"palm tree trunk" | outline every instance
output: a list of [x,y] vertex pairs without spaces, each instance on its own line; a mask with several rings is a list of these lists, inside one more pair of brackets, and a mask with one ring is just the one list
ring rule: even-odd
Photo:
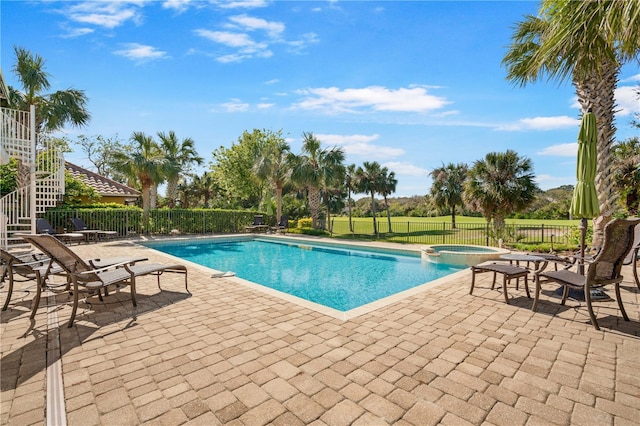
[[348,204],[349,222],[349,226],[350,232],[352,232],[353,234],[354,228],[353,230],[352,213],[352,208],[351,191],[349,187],[348,194],[348,198],[347,200]]
[[178,197],[178,181],[175,179],[171,179],[167,181],[167,187],[166,194],[169,208],[174,208],[175,206],[175,202]]
[[372,202],[371,207],[373,219],[373,221],[374,235],[378,235],[377,225],[376,222],[376,215],[375,204],[374,193],[372,190],[371,194],[371,198]]
[[614,190],[612,159],[612,149],[616,129],[614,125],[614,114],[615,102],[614,95],[618,80],[619,66],[608,60],[604,61],[601,76],[592,76],[582,81],[574,81],[579,102],[584,112],[591,108],[596,117],[598,131],[597,158],[597,170],[595,180],[596,189],[598,197],[600,210],[600,216],[594,219],[593,247],[601,247],[604,235],[604,226],[611,220],[616,201],[616,194]]
[[282,186],[279,182],[276,186],[277,206],[277,214],[276,218],[278,222],[281,221],[282,217],[282,194],[283,190]]
[[143,221],[144,233],[147,234],[149,233],[149,223],[150,201],[150,194],[152,185],[149,183],[142,182],[143,216]]
[[157,200],[158,186],[156,183],[152,183],[150,187],[149,194],[149,208],[157,208]]
[[312,219],[312,226],[315,230],[318,226],[318,222],[320,201],[320,192],[318,188],[310,187],[308,191],[309,195],[309,204],[310,212]]
[[388,224],[388,232],[391,233],[392,231],[392,225],[390,217],[390,210],[386,195],[384,197],[385,205],[387,214]]
[[455,222],[456,216],[455,206],[454,204],[451,208],[451,213],[452,225],[452,229],[456,229],[456,220]]

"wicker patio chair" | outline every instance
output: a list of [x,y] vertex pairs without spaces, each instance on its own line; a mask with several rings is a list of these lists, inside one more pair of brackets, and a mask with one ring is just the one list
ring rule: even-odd
[[584,291],[585,299],[591,321],[596,330],[600,329],[592,307],[591,289],[605,286],[614,283],[617,302],[625,321],[629,320],[621,300],[620,285],[624,278],[621,274],[621,269],[625,258],[632,248],[633,243],[634,227],[640,223],[640,219],[614,219],[605,226],[603,246],[594,259],[587,265],[587,269],[584,275],[565,269],[557,271],[547,271],[539,272],[534,275],[536,284],[535,295],[532,310],[536,312],[538,304],[542,278],[561,284],[564,288],[561,304],[565,305],[570,287]]
[[76,217],[74,218],[70,218],[70,222],[71,222],[75,232],[80,233],[84,235],[87,241],[92,240],[97,241],[102,238],[104,239],[109,238],[114,238],[118,236],[118,231],[108,231],[97,229],[90,229],[81,218]]

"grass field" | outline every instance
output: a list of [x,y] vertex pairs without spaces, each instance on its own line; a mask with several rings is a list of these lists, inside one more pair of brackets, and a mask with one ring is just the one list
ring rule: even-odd
[[[455,230],[451,224],[451,216],[445,216],[424,218],[416,217],[391,217],[391,230],[385,215],[377,217],[378,233],[378,239],[395,242],[426,244],[462,244],[493,245],[497,244],[496,238],[492,238],[493,231],[488,227],[485,218],[457,216]],[[572,244],[571,237],[575,229],[579,224],[579,220],[549,220],[507,219],[507,233],[502,236],[504,243],[517,243],[535,245],[556,243],[557,244]],[[332,236],[341,238],[374,239],[373,218],[353,218],[353,231],[349,226],[349,219],[345,216],[331,217],[332,227]]]

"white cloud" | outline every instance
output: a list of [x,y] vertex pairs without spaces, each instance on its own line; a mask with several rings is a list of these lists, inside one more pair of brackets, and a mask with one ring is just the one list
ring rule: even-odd
[[391,171],[395,172],[396,175],[414,176],[418,177],[422,176],[426,176],[430,173],[428,170],[414,165],[406,162],[386,162],[381,165],[388,168],[390,172]]
[[166,59],[169,57],[166,52],[157,49],[153,47],[136,43],[124,44],[124,49],[116,51],[114,51],[115,54],[138,62],[144,62],[161,59]]
[[73,38],[82,36],[96,32],[95,31],[95,30],[91,28],[83,27],[81,28],[68,28],[67,32],[66,34],[61,36],[63,38]]
[[111,29],[120,26],[125,22],[131,20],[137,23],[141,22],[141,16],[139,13],[139,7],[144,3],[140,1],[120,1],[108,2],[86,1],[71,6],[64,10],[63,14],[72,21],[99,26]]
[[219,7],[227,9],[246,8],[254,8],[267,6],[267,1],[263,0],[222,0],[215,2]]
[[640,100],[637,86],[620,86],[615,91],[615,100],[619,111],[617,113],[618,116],[627,116],[631,114],[640,114]]
[[538,155],[549,156],[553,156],[574,157],[577,155],[578,145],[577,143],[568,143],[564,144],[561,144],[549,146],[545,148],[537,153]]
[[506,124],[496,127],[496,130],[510,131],[533,130],[552,130],[573,127],[577,128],[580,124],[580,120],[578,119],[567,116],[552,116],[548,117],[542,117],[524,118],[515,123]]
[[276,104],[272,103],[260,103],[256,106],[260,109],[266,109],[271,108]]
[[263,84],[269,85],[272,85],[277,83],[281,80],[277,79],[272,79],[267,81]]
[[268,44],[255,42],[248,34],[242,33],[223,31],[212,31],[204,29],[198,29],[194,32],[200,36],[215,42],[238,50],[237,52],[219,56],[217,60],[224,63],[235,62],[254,57],[269,57],[274,54],[268,48]]
[[271,38],[279,38],[285,30],[285,24],[278,22],[270,22],[260,18],[257,18],[245,15],[237,15],[229,18],[232,23],[236,24],[246,31],[264,30]]
[[386,159],[396,157],[405,154],[405,150],[399,148],[375,145],[371,143],[379,138],[379,134],[369,135],[358,135],[360,134],[350,135],[322,134],[316,134],[315,137],[325,145],[341,147],[347,155],[352,155],[364,157],[368,159]]
[[165,0],[162,5],[163,8],[176,10],[178,12],[183,12],[189,8],[190,6],[194,4],[193,0]]
[[250,105],[247,103],[242,102],[238,99],[232,99],[231,101],[226,103],[222,104],[222,107],[228,112],[243,112],[248,110]]
[[632,76],[621,80],[622,83],[633,82],[639,82],[640,80],[640,74],[636,74]]
[[322,110],[326,113],[334,113],[345,112],[354,113],[367,111],[424,112],[441,108],[449,103],[443,98],[428,94],[425,87],[418,86],[406,88],[392,89],[380,86],[370,86],[365,88],[347,89],[342,90],[336,87],[322,88],[313,88],[297,91],[306,97],[292,107],[311,110]]

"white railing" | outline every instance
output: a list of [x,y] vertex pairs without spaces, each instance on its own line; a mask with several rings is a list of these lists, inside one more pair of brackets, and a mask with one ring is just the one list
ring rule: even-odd
[[4,108],[0,108],[0,137],[4,149],[11,157],[15,157],[26,163],[32,162],[31,136],[32,132],[30,126],[29,112]]
[[0,108],[0,142],[4,151],[12,158],[17,158],[30,169],[29,184],[0,199],[0,246],[6,247],[14,232],[35,232],[35,222],[36,214],[43,214],[47,208],[54,207],[64,193],[64,159],[61,152],[54,146],[48,138],[43,138],[36,153],[35,108],[33,105],[28,112],[4,108]]

